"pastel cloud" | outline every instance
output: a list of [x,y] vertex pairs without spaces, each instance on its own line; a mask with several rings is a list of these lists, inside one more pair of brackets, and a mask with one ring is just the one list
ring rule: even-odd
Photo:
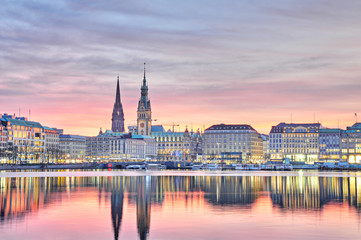
[[63,128],[68,132],[93,135],[97,133],[99,127],[109,128],[115,92],[116,74],[120,76],[122,101],[125,109],[126,125],[134,124],[142,74],[142,63],[146,60],[153,114],[158,123],[169,124],[176,121],[183,126],[193,124],[195,128],[221,122],[232,123],[251,123],[258,130],[267,133],[271,126],[281,121],[290,121],[291,112],[295,121],[313,121],[313,113],[316,113],[316,120],[335,128],[338,118],[342,127],[352,124],[354,112],[360,111],[361,42],[360,18],[361,4],[357,1],[292,1],[288,0],[266,1],[183,1],[179,2],[159,1],[109,1],[105,3],[97,1],[24,1],[6,1],[0,10],[0,112],[16,113],[20,107],[23,113],[32,108],[32,118],[47,125]]

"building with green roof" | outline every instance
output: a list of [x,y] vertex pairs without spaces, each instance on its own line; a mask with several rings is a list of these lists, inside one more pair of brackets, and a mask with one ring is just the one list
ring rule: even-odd
[[1,117],[1,127],[0,131],[1,134],[0,143],[2,155],[6,154],[5,161],[8,163],[18,164],[29,163],[43,163],[45,160],[45,135],[44,128],[39,122],[29,121],[25,118],[21,118],[10,115],[4,114]]

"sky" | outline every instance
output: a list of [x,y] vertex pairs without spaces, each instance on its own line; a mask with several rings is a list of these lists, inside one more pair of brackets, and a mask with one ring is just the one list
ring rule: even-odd
[[143,63],[146,62],[146,71],[152,110],[153,124],[162,124],[169,129],[174,122],[178,126],[174,130],[183,131],[186,127],[201,130],[215,124],[250,124],[261,133],[269,133],[271,127],[281,122],[319,122],[326,127],[346,127],[355,123],[355,112],[361,120],[361,2],[357,0],[340,1],[336,0],[254,0],[232,1],[199,0],[169,1],[162,0],[144,1],[135,0],[85,1],[60,0],[54,1],[5,0],[1,2],[0,15],[0,113],[14,114],[29,117],[30,109],[30,120],[39,122],[45,126],[61,128],[67,133],[96,136],[101,126],[103,130],[111,128],[111,117],[115,96],[117,75],[119,74],[122,102],[124,110],[126,127],[136,124],[136,114],[143,74]]

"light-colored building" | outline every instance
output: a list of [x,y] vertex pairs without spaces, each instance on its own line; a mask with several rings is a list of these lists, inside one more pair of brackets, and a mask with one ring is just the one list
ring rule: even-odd
[[340,148],[341,140],[341,130],[339,129],[328,129],[324,128],[326,129],[319,129],[319,161],[322,162],[332,161],[332,162],[336,161],[340,161],[341,157],[341,146]]
[[1,149],[2,161],[8,163],[20,164],[33,163],[43,163],[45,159],[44,157],[45,151],[45,135],[43,126],[37,122],[29,121],[23,117],[16,117],[12,115],[3,114],[0,119],[1,119],[1,132],[0,143]]
[[45,162],[50,163],[56,163],[58,159],[62,156],[60,149],[60,131],[57,129],[44,126],[45,138]]
[[323,127],[318,123],[310,123],[312,124],[304,123],[299,124],[293,123],[281,123],[276,126],[273,126],[269,135],[270,139],[270,156],[271,160],[282,160],[286,157],[292,161],[299,162],[313,163],[318,161],[319,149],[319,129]]
[[268,160],[270,159],[270,155],[269,142],[269,136],[264,134],[261,134],[261,137],[263,141],[263,159],[267,161]]
[[347,161],[352,164],[354,163],[361,164],[361,123],[355,123],[353,126],[349,127],[348,126],[346,130],[341,130],[341,157],[343,161]]
[[179,132],[165,131],[163,126],[152,126],[152,131],[151,135],[156,141],[158,145],[158,152],[157,159],[161,161],[193,161],[197,160],[198,156],[201,155],[202,149],[202,140],[201,135],[199,131],[195,133],[193,131],[189,132],[187,128],[184,132]]
[[214,125],[205,130],[203,137],[203,158],[208,160],[219,159],[233,161],[254,162],[263,160],[263,140],[258,132],[254,128],[249,125],[241,124],[243,125],[235,125],[217,124],[219,125]]
[[84,136],[65,134],[61,134],[59,137],[60,149],[63,156],[62,159],[57,160],[60,162],[73,163],[81,163],[85,159],[86,145],[86,137]]
[[92,137],[87,137],[86,142],[86,159],[91,162],[98,161],[126,161],[133,160],[135,161],[140,160],[142,161],[155,159],[157,152],[157,146],[155,140],[149,136],[139,135],[128,133],[113,132],[109,130],[105,132],[100,132],[98,136]]

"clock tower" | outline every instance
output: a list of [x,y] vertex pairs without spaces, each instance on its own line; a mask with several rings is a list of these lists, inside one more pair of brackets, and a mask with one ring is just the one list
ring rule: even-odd
[[119,76],[118,75],[117,82],[116,97],[113,110],[112,119],[112,131],[115,132],[124,132],[124,116],[122,104],[120,98],[119,78]]
[[146,81],[145,66],[145,62],[144,64],[144,74],[143,83],[141,87],[141,96],[138,104],[137,117],[137,134],[140,135],[150,135],[151,131],[151,108],[150,101],[148,97],[148,87]]

